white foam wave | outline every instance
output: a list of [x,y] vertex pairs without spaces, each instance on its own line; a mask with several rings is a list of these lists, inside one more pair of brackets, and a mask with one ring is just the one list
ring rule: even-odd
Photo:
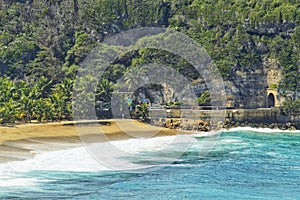
[[111,144],[117,147],[121,150],[129,153],[134,154],[138,152],[151,151],[161,151],[165,149],[175,145],[179,143],[185,143],[192,142],[194,138],[194,135],[181,135],[177,136],[165,136],[149,138],[144,138],[134,139],[115,141],[111,142]]
[[207,132],[195,132],[194,136],[197,137],[207,137],[216,136],[220,135],[221,131],[211,131]]
[[219,143],[227,143],[236,144],[245,143],[241,140],[235,139],[222,139],[222,141],[221,139]]
[[0,164],[0,187],[18,188],[19,187],[33,187],[37,186],[42,182],[49,181],[26,176],[26,173],[33,171],[68,171],[89,172],[94,171],[105,170],[106,168],[102,166],[87,153],[84,147],[80,147],[82,148],[77,148],[65,150],[53,151],[39,153],[33,158],[21,161],[14,161]]
[[[98,160],[106,166],[114,170],[130,170],[143,169],[147,168],[154,167],[151,163],[156,162],[162,163],[166,165],[171,163],[182,155],[188,148],[192,144],[196,141],[193,135],[176,135],[174,136],[168,136],[148,138],[143,138],[115,141],[109,143],[97,144],[92,144],[87,147],[88,151]],[[154,164],[156,168],[158,164]],[[157,156],[161,154],[161,157]]]
[[276,129],[264,128],[260,128],[244,127],[234,127],[236,128],[231,128],[227,130],[225,129],[222,130],[222,132],[226,132],[239,131],[250,131],[254,132],[271,133],[277,132],[281,133],[279,132],[290,133],[300,133],[300,130],[286,130]]
[[89,171],[94,171],[105,170],[106,168],[102,166],[94,159],[90,155],[83,146],[79,148],[69,149],[65,150],[53,151],[45,152],[38,154],[33,158],[22,161],[15,161],[7,163],[7,167],[15,172],[26,172],[43,170],[66,171],[80,171],[84,172]]
[[[13,161],[8,163],[0,164],[0,173],[8,170],[16,172],[26,172],[42,170],[61,171],[68,171],[87,172],[109,170],[109,169],[102,165],[90,155],[84,146],[75,148],[55,151],[38,152],[33,158],[21,161]],[[133,139],[109,142],[114,146],[125,152],[132,154],[139,152],[146,151],[158,151],[162,149],[167,147],[171,143],[174,136],[166,136],[168,137]],[[104,145],[100,143],[98,144],[92,144],[95,145]]]
[[38,185],[39,184],[37,183],[42,181],[35,178],[12,178],[14,177],[5,178],[1,177],[0,183],[0,187],[9,187],[13,188],[18,187],[33,187]]
[[[37,171],[54,171],[87,172],[92,172],[112,170],[109,165],[105,165],[105,159],[104,164],[95,159],[93,155],[88,152],[88,148],[82,146],[80,147],[60,150],[42,151],[34,151],[34,157],[26,160],[18,161],[13,161],[6,163],[0,163],[0,186],[4,187],[33,186],[44,180],[39,180],[31,177],[27,177],[25,173]],[[150,152],[148,159],[151,159],[152,152],[171,152],[169,156],[164,159],[174,161],[171,153],[176,152],[180,152],[184,153],[194,142],[199,143],[194,137],[199,134],[191,134],[187,135],[181,135],[146,138],[141,138],[125,140],[107,142],[108,143],[131,157],[126,163],[133,162],[138,163],[137,166],[143,168],[148,166],[142,162],[136,162],[139,158],[143,159],[143,155],[148,152]],[[108,153],[107,158],[113,156],[115,160],[120,159],[123,155]],[[94,143],[90,145],[105,145],[105,143]],[[159,155],[156,158],[154,155],[153,159],[162,159]],[[201,148],[207,147],[205,146]]]

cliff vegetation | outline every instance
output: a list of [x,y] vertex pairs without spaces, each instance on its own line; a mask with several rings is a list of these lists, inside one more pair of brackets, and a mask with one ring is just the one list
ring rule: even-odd
[[[40,121],[72,119],[71,104],[72,86],[81,62],[94,47],[106,38],[123,31],[138,27],[153,26],[170,28],[188,35],[203,46],[214,60],[224,79],[228,98],[234,99],[232,107],[264,107],[266,87],[276,87],[268,85],[266,76],[269,68],[273,67],[283,73],[277,87],[279,94],[288,100],[283,105],[284,112],[296,116],[300,114],[299,102],[300,94],[300,2],[296,0],[185,0],[0,0],[0,92],[0,122],[30,121],[34,119]],[[191,80],[197,83],[201,83],[201,76],[197,75],[189,63],[175,55],[152,49],[143,49],[131,53],[111,65],[104,79],[99,81],[99,87],[97,91],[96,100],[108,102],[116,80],[132,68],[140,64],[151,62],[165,63],[182,72]],[[195,90],[199,98],[203,93],[207,96],[206,87],[196,83]],[[147,87],[158,92],[162,87],[153,85]],[[201,97],[198,102],[203,103]]]

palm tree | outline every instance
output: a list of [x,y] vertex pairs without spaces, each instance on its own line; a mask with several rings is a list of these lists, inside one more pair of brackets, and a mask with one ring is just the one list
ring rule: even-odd
[[36,100],[35,99],[32,113],[34,118],[38,120],[40,122],[44,120],[45,120],[45,103],[43,98],[41,98]]
[[34,88],[36,89],[36,98],[46,98],[51,92],[52,83],[53,81],[43,76],[41,77],[40,77],[38,81],[34,84]]
[[10,81],[12,80],[6,77],[2,77],[4,78],[0,78],[0,89],[1,93],[0,98],[0,102],[5,102],[12,98],[12,94],[13,94],[15,89],[15,85],[14,85],[13,81]]
[[97,82],[96,78],[90,75],[80,77],[77,81],[76,79],[76,86],[74,90],[74,103],[73,110],[76,115],[77,118],[78,116],[78,119],[87,119],[94,116],[90,116],[91,109],[96,109],[91,107],[95,104],[95,102],[96,80]]
[[65,98],[62,94],[57,92],[53,92],[50,96],[49,98],[52,105],[52,109],[53,117],[55,117],[51,120],[59,120],[59,121],[63,119],[65,106]]
[[54,90],[59,92],[63,94],[64,94],[64,95],[68,101],[71,101],[72,99],[73,93],[73,89],[74,81],[70,79],[66,78],[64,79],[63,79],[61,83],[56,85]]
[[17,90],[15,85],[12,80],[6,77],[2,77],[4,78],[0,78],[0,89],[1,93],[0,98],[0,122],[3,123],[12,123],[16,120],[17,120],[16,106],[15,98],[17,98],[16,93]]
[[112,67],[112,71],[110,77],[111,75],[110,79],[111,77],[110,81],[118,80],[119,78],[123,76],[126,70],[126,67],[124,65],[120,64],[114,64]]
[[128,90],[138,89],[136,88],[144,84],[145,82],[144,78],[146,68],[144,67],[131,67],[130,69],[129,67],[125,73],[124,77],[126,85],[128,88]]
[[54,119],[56,120],[71,119],[72,117],[72,106],[73,86],[73,81],[69,79],[63,79],[63,81],[59,84],[55,85],[55,86],[52,90],[52,94],[48,96],[50,97],[47,99],[51,102],[53,115]]
[[142,118],[143,121],[146,121],[148,119],[149,115],[149,111],[148,107],[146,103],[142,103],[142,104],[136,106],[136,110],[135,113],[138,118]]
[[96,96],[96,100],[101,100],[105,102],[110,102],[111,100],[112,92],[114,88],[114,84],[111,82],[110,82],[106,79],[101,79],[97,86]]
[[[22,110],[24,114],[24,118],[25,122],[31,122],[33,115],[33,109],[34,105],[33,100],[30,98],[31,94],[30,96],[22,95],[22,96],[20,100],[20,105],[19,109]],[[29,93],[31,93],[30,91]]]
[[11,99],[7,101],[2,103],[0,107],[0,123],[4,124],[7,123],[14,123],[17,118],[16,115],[15,109],[15,105],[12,99]]

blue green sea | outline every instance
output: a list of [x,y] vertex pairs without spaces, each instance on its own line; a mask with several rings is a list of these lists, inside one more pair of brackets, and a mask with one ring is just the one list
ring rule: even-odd
[[[113,141],[114,145],[126,148],[131,152],[129,158],[121,158],[144,167],[132,171],[112,170],[100,164],[88,154],[83,146],[78,146],[61,150],[53,150],[40,152],[32,158],[20,161],[5,162],[0,164],[0,199],[102,199],[106,200],[115,199],[130,199],[137,200],[146,199],[161,200],[179,199],[300,199],[300,131],[285,131],[265,129],[238,128],[224,131],[217,135],[202,137],[197,134],[185,136],[167,136],[144,139],[143,138],[118,141]],[[160,152],[161,147],[165,145],[172,145],[174,151],[180,149],[183,144],[179,142],[168,144],[175,137],[190,137],[192,142],[188,149],[181,156],[170,163],[173,151]]]

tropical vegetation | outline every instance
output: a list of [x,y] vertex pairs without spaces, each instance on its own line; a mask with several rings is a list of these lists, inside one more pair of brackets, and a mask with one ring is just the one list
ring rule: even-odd
[[[123,31],[138,27],[151,26],[166,27],[187,34],[202,45],[212,57],[225,80],[230,79],[232,70],[238,69],[242,71],[256,71],[255,66],[262,64],[264,60],[269,59],[278,62],[283,74],[282,81],[276,87],[283,96],[292,97],[284,104],[286,112],[295,115],[297,109],[300,93],[300,56],[300,5],[298,1],[292,0],[195,0],[74,0],[67,1],[59,0],[25,0],[21,1],[5,0],[0,0],[0,123],[20,122],[61,120],[72,119],[72,92],[77,73],[80,65],[91,50],[106,38]],[[152,49],[141,49],[129,53],[120,58],[110,65],[97,86],[95,97],[87,97],[84,93],[81,98],[93,98],[97,101],[109,102],[117,80],[129,71],[139,65],[152,62],[165,64],[172,67],[192,80],[197,79],[198,75],[184,59],[166,52]],[[205,91],[198,99],[199,105],[205,105],[210,99]],[[131,88],[135,79],[133,72],[126,79],[126,84]],[[137,77],[144,72],[140,71],[135,72]],[[156,85],[150,85],[154,89],[160,87]],[[140,110],[144,110],[142,105]]]
[[32,120],[43,121],[48,121],[67,120],[72,119],[72,101],[73,81],[69,79],[63,79],[61,83],[57,84],[53,84],[52,81],[42,76],[37,82],[30,83],[23,80],[19,80],[13,81],[6,77],[0,77],[0,89],[1,93],[0,100],[0,123],[27,122],[31,122]]

